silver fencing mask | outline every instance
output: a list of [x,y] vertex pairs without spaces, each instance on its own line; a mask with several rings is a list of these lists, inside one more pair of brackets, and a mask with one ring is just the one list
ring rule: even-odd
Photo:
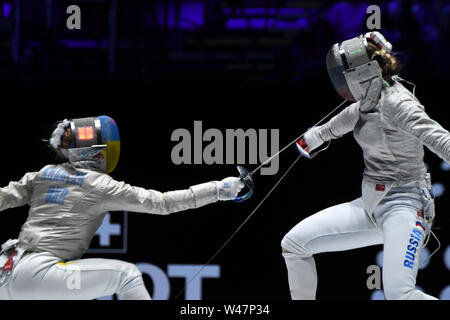
[[377,61],[372,60],[367,42],[369,38],[381,49],[383,49],[389,53],[392,49],[392,45],[377,31],[364,34],[349,40],[334,44],[329,51],[326,57],[326,63],[329,76],[332,83],[337,92],[345,99],[354,102],[360,100],[364,97],[372,79],[381,75],[381,69]]

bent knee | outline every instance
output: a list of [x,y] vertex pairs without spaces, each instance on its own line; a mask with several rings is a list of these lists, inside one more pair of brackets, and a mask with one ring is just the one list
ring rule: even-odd
[[120,269],[120,278],[119,285],[117,291],[125,291],[129,288],[131,287],[135,287],[137,285],[143,284],[143,281],[142,274],[135,264],[126,262],[123,262]]
[[312,253],[307,247],[302,244],[300,244],[295,241],[291,238],[290,239],[289,234],[288,234],[286,235],[285,235],[281,242],[282,253],[285,254],[294,254],[299,257],[304,258],[311,257]]
[[127,278],[131,279],[137,277],[142,277],[142,273],[141,272],[135,264],[131,263],[126,263],[126,268],[124,271],[124,276]]

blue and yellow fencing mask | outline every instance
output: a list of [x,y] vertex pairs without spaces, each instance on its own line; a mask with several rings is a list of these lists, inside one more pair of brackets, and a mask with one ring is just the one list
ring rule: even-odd
[[[66,120],[63,123],[72,130],[72,142],[69,148],[60,148],[60,143],[56,145],[51,141],[51,143],[59,153],[71,163],[84,161],[95,163],[97,168],[107,173],[111,173],[117,165],[120,157],[120,137],[118,127],[116,123],[111,117],[105,116],[92,117]],[[66,130],[65,125],[62,125],[61,129]]]

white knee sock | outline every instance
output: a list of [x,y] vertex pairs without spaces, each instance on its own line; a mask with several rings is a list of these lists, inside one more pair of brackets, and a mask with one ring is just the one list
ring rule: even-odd
[[283,252],[282,254],[285,260],[288,272],[288,279],[292,300],[315,300],[317,285],[317,273],[314,258],[312,257],[301,258],[298,254]]
[[144,285],[145,284],[141,284],[123,292],[119,292],[119,300],[151,300],[151,298],[149,294]]

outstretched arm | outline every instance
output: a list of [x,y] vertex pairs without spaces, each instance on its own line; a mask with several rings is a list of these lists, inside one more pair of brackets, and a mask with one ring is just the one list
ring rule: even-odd
[[115,211],[122,210],[166,215],[175,212],[198,208],[202,206],[222,200],[231,200],[235,198],[239,192],[245,185],[239,178],[232,177],[219,181],[214,181],[192,186],[188,189],[165,192],[161,192],[154,190],[148,190],[143,188],[131,186],[123,182],[118,182],[108,177],[108,179],[104,187],[104,200],[102,203],[106,211]]
[[0,211],[7,210],[5,209],[17,207],[25,205],[29,203],[30,196],[32,192],[32,184],[35,177],[37,173],[36,172],[32,173],[27,173],[20,181],[16,182],[10,182],[9,185],[3,188],[0,188]]
[[315,149],[325,142],[332,139],[336,139],[341,137],[345,134],[353,130],[359,118],[359,107],[360,103],[356,102],[346,108],[324,125],[311,128],[312,129],[308,130],[304,136],[304,140],[307,146],[307,151],[309,152]]
[[359,118],[359,101],[351,105],[334,117],[327,123],[322,126],[318,127],[318,133],[324,142],[328,141],[332,139],[336,139],[341,137],[347,133],[353,130]]
[[382,88],[382,83],[381,78],[377,77],[372,79],[365,96],[363,99],[352,104],[346,108],[324,125],[312,128],[305,135],[303,144],[306,143],[306,147],[302,146],[302,142],[298,143],[299,146],[310,152],[325,142],[330,140],[339,138],[353,130],[359,119],[360,113],[367,113],[372,111],[376,106],[380,97]]

